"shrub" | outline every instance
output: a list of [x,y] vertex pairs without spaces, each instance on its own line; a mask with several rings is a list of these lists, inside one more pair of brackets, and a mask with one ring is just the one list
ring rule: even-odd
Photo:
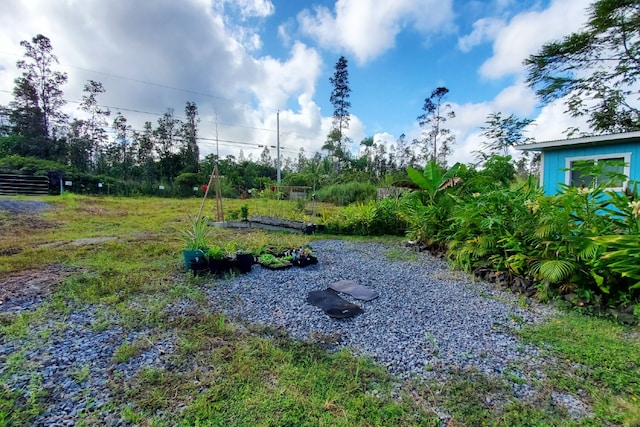
[[320,189],[317,193],[317,197],[319,201],[327,202],[342,206],[346,206],[357,202],[364,203],[375,199],[377,194],[377,190],[376,186],[368,182],[350,182],[350,183],[330,185],[330,186]]

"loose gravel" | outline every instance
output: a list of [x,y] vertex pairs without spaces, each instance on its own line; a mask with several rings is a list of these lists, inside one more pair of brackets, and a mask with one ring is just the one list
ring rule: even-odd
[[[437,374],[443,368],[475,368],[484,373],[502,374],[513,360],[525,360],[540,353],[536,347],[522,345],[511,332],[523,324],[541,321],[545,316],[545,309],[535,310],[519,307],[515,296],[495,289],[450,270],[446,263],[427,254],[416,254],[407,249],[408,254],[420,257],[416,262],[389,261],[389,247],[375,243],[354,243],[342,241],[317,241],[312,246],[319,255],[319,264],[303,268],[293,268],[281,271],[272,271],[258,267],[249,273],[209,289],[209,296],[230,316],[283,329],[295,338],[328,341],[333,341],[334,348],[348,346],[356,353],[369,356],[403,378],[417,374],[428,377]],[[330,318],[320,309],[305,302],[309,291],[325,289],[334,281],[352,280],[379,292],[381,297],[369,302],[360,301],[341,293],[343,298],[364,308],[364,314],[349,319],[339,320]]]
[[[403,379],[415,376],[445,378],[448,370],[459,368],[473,368],[488,374],[514,373],[513,366],[525,367],[515,375],[522,375],[526,384],[514,384],[513,395],[524,399],[534,391],[527,383],[527,372],[541,373],[543,364],[548,362],[537,347],[521,344],[512,333],[523,324],[541,321],[550,315],[552,309],[542,306],[519,307],[517,296],[497,290],[490,285],[470,280],[466,275],[452,272],[445,262],[422,253],[407,252],[416,261],[391,261],[389,255],[396,257],[403,252],[378,243],[358,243],[328,240],[313,242],[313,249],[318,253],[319,264],[275,272],[255,265],[250,273],[225,280],[213,279],[204,284],[212,306],[222,308],[230,320],[243,323],[260,323],[283,329],[296,338],[321,342],[333,350],[347,346],[356,354],[368,356]],[[39,426],[75,425],[89,414],[109,426],[130,425],[109,402],[112,398],[108,382],[129,380],[143,367],[169,368],[166,356],[175,351],[176,339],[170,330],[160,334],[150,347],[125,362],[119,363],[114,359],[114,351],[124,343],[144,339],[157,331],[139,330],[131,332],[124,331],[114,322],[105,322],[104,312],[93,306],[87,306],[65,315],[59,314],[32,330],[31,336],[41,336],[39,340],[0,338],[0,378],[5,378],[5,387],[11,391],[19,390],[26,399],[33,391],[46,394],[46,409],[32,424]],[[343,279],[355,281],[380,292],[379,298],[366,303],[342,294],[345,299],[362,307],[365,313],[351,319],[335,320],[305,301],[308,291],[326,289],[330,283]],[[575,397],[557,393],[553,399],[577,418],[588,415],[588,409]],[[178,301],[170,306],[171,315],[184,315],[193,308],[188,301]],[[13,306],[5,314],[35,310],[40,302],[24,301],[21,306]],[[10,360],[27,360],[22,369],[14,369]]]
[[45,202],[37,201],[18,200],[10,199],[0,198],[0,210],[5,210],[11,213],[18,213],[22,214],[37,213],[41,212],[50,208],[49,204]]

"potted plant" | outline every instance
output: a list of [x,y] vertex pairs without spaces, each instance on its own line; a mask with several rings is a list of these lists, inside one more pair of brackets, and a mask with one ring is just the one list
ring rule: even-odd
[[189,227],[179,230],[181,234],[184,244],[183,255],[185,267],[191,270],[191,260],[195,260],[197,257],[200,262],[205,261],[205,254],[208,250],[207,245],[207,241],[211,234],[209,226],[209,218],[205,216],[198,218],[194,217],[194,218],[189,217]]
[[302,267],[314,264],[318,262],[317,256],[312,250],[309,246],[306,246],[301,248],[292,250],[292,256],[293,258],[292,263],[297,266],[301,266]]
[[287,261],[281,257],[276,257],[275,255],[268,253],[261,255],[258,259],[258,263],[264,267],[273,270],[284,269],[292,266],[291,262]]
[[194,275],[199,276],[203,275],[209,272],[209,268],[207,260],[204,256],[195,256],[194,258],[189,260],[189,268],[193,273]]
[[251,271],[252,265],[254,261],[254,257],[252,252],[244,250],[238,250],[236,253],[237,266],[241,273],[247,273]]
[[205,255],[209,265],[209,269],[212,274],[219,274],[222,270],[222,262],[224,255],[223,249],[219,246],[216,245],[209,248],[209,249]]

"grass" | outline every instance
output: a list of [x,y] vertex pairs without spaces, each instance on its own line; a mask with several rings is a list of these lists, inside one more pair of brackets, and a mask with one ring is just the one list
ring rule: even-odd
[[593,405],[596,420],[605,424],[619,424],[627,426],[640,425],[640,338],[637,329],[613,323],[609,320],[585,316],[580,314],[570,312],[558,318],[542,325],[525,327],[519,334],[525,340],[548,348],[550,353],[566,363],[547,367],[548,381],[554,388],[571,392],[586,392]]
[[[127,362],[166,340],[173,342],[173,351],[162,356],[165,368],[144,366],[126,381],[115,368],[109,382],[114,398],[106,404],[109,411],[139,425],[317,426],[440,425],[438,414],[447,413],[450,425],[552,426],[577,425],[640,425],[640,346],[636,329],[570,312],[550,322],[521,327],[519,340],[542,347],[549,361],[542,373],[523,374],[527,366],[511,366],[503,376],[491,376],[471,370],[443,371],[436,363],[427,369],[439,380],[398,380],[368,359],[353,357],[348,351],[328,352],[321,339],[311,342],[299,342],[275,330],[237,324],[210,305],[205,289],[218,283],[213,279],[185,275],[180,253],[182,243],[176,228],[188,225],[186,218],[198,211],[200,200],[128,199],[69,195],[40,198],[54,207],[38,216],[0,214],[0,274],[47,270],[49,265],[62,265],[74,270],[35,311],[18,314],[0,313],[0,340],[22,349],[0,359],[0,425],[29,425],[46,407],[37,366],[29,362],[28,352],[54,339],[65,327],[65,320],[72,311],[94,310],[95,316],[89,329],[96,333],[120,327],[122,340],[110,359],[112,367]],[[211,242],[230,251],[238,249],[284,248],[308,244],[309,236],[214,228]],[[223,202],[225,209],[238,209],[247,202],[251,214],[310,220],[294,203],[253,199]],[[554,392],[579,396],[590,408],[593,416],[576,420],[552,400]],[[95,369],[89,364],[71,366],[66,374],[81,386],[90,384]],[[416,253],[400,248],[387,251],[390,261],[418,261]],[[4,385],[11,375],[27,375],[25,388],[13,391]],[[514,398],[513,387],[530,383],[536,390],[528,399]],[[87,410],[79,421],[83,425],[102,425],[100,412]],[[113,237],[117,239],[78,246],[71,242],[92,237]],[[396,244],[398,237],[350,238],[354,242],[365,240]],[[177,305],[185,307],[179,317],[174,312]],[[325,212],[335,208],[325,205],[316,209]],[[517,305],[527,307],[523,298]]]

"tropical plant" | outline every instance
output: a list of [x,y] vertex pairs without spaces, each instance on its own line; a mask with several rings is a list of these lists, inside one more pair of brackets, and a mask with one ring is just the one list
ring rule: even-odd
[[281,268],[291,266],[291,263],[282,257],[277,257],[272,254],[268,253],[262,255],[258,257],[258,262],[262,265],[269,268]]
[[219,246],[215,245],[211,247],[210,247],[208,251],[205,254],[205,255],[207,259],[216,260],[222,260],[224,256],[224,250]]
[[179,230],[181,234],[184,244],[184,248],[188,250],[207,250],[207,242],[211,235],[211,230],[209,227],[209,217],[203,216],[199,218],[195,217],[189,217],[188,221],[189,225],[188,227]]
[[436,162],[432,160],[427,163],[422,174],[410,166],[406,169],[410,179],[424,191],[428,198],[428,202],[433,203],[439,192],[445,188],[446,184],[453,184],[457,181],[454,178],[461,166],[458,162],[443,174],[441,169]]

